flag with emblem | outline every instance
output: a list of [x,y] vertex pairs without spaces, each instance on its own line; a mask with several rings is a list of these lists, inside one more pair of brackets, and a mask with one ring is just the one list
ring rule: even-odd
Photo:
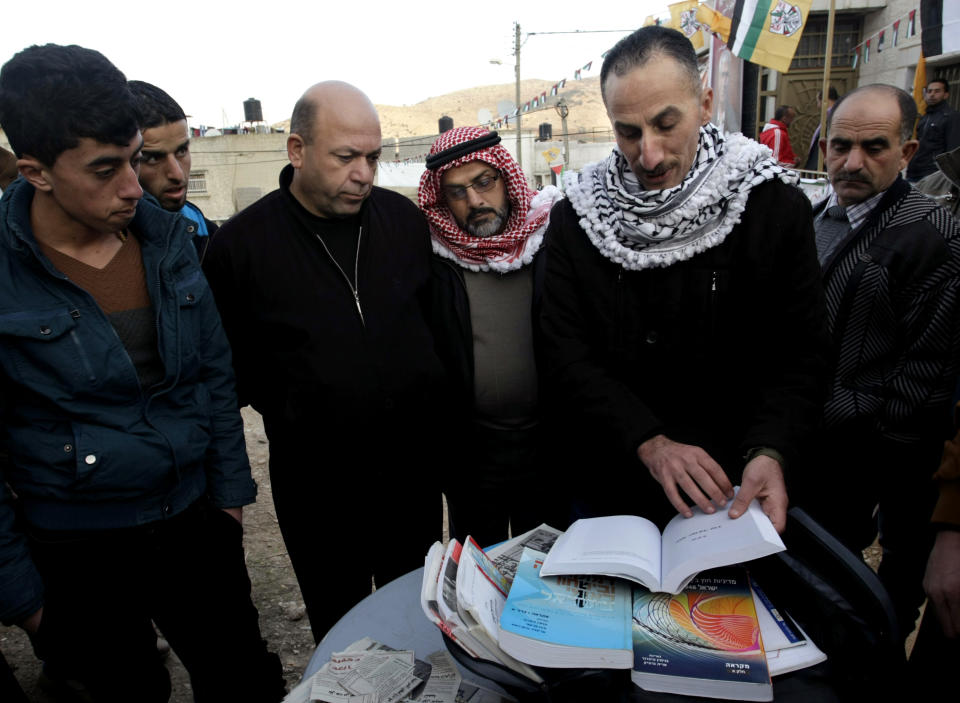
[[696,16],[699,3],[698,0],[686,0],[682,2],[674,3],[668,6],[671,16],[669,26],[683,33],[691,42],[695,50],[703,48],[705,44]]
[[541,152],[548,164],[556,160],[560,157],[560,153],[559,149],[555,148],[551,148]]
[[730,38],[727,44],[733,53],[744,60],[786,73],[798,46],[804,25],[813,0],[737,0],[732,16]]

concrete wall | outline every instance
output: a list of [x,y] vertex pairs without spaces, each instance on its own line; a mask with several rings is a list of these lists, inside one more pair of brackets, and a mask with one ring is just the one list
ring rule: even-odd
[[206,189],[202,192],[191,190],[188,196],[204,213],[210,219],[222,222],[237,212],[278,187],[278,178],[280,171],[288,162],[286,152],[286,134],[243,134],[196,138],[191,139],[192,166],[191,181],[196,181],[198,175],[203,173]]
[[[199,207],[209,219],[221,222],[276,188],[280,171],[287,163],[286,134],[247,134],[194,138],[191,142],[192,164],[191,181],[195,184],[201,181],[206,185],[204,191],[190,190],[189,199]],[[425,156],[437,135],[425,135],[400,140],[399,150],[391,138],[383,144],[383,162],[390,163],[398,157],[401,162],[410,158],[412,168],[404,169],[405,177],[399,178],[392,168],[385,178],[385,185],[414,199],[419,176],[415,164],[422,164]],[[524,131],[522,142],[524,170],[533,186],[553,183],[553,174],[542,152],[554,147],[563,154],[563,139],[544,142],[535,141],[536,133]],[[570,140],[570,167],[577,170],[608,155],[615,144],[609,134],[601,133],[595,136],[603,142]],[[508,132],[501,143],[516,158],[516,138]]]
[[[865,14],[862,37],[864,42],[867,38],[872,38],[871,44],[870,61],[859,66],[859,86],[874,83],[886,83],[911,92],[917,63],[921,52],[921,37],[919,15],[919,6],[917,0],[889,0],[885,8]],[[917,8],[917,31],[913,37],[906,38],[907,22],[905,16],[909,11]],[[897,47],[892,46],[892,22],[904,17],[900,27],[900,36]],[[875,52],[876,35],[880,29],[886,30],[885,39],[885,49],[879,53]]]

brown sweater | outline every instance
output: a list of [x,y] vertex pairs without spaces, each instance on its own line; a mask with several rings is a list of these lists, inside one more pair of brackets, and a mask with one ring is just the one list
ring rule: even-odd
[[134,236],[129,236],[108,264],[99,270],[41,243],[41,248],[53,265],[74,283],[88,292],[107,316],[136,369],[142,388],[148,388],[164,379],[164,370],[159,356],[157,333],[152,304],[148,293],[139,242]]

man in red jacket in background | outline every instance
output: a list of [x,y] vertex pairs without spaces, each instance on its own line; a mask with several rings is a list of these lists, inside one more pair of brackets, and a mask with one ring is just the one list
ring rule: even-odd
[[767,146],[772,150],[774,158],[783,166],[794,167],[798,165],[799,159],[793,151],[789,138],[788,129],[796,116],[796,110],[788,105],[781,105],[776,109],[773,120],[764,125],[759,138],[759,142]]

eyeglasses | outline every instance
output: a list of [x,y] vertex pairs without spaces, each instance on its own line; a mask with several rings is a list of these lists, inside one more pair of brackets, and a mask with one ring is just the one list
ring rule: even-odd
[[490,191],[495,185],[500,176],[500,173],[487,173],[475,179],[472,183],[465,186],[447,186],[443,188],[445,195],[448,200],[457,201],[467,198],[467,191],[470,187],[477,193],[482,193]]

